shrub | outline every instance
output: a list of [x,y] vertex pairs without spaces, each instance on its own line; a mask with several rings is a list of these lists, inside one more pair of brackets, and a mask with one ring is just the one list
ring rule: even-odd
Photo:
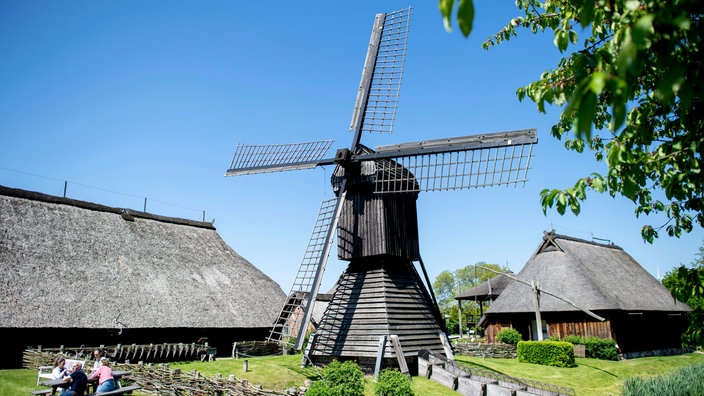
[[518,344],[518,342],[522,340],[521,334],[517,330],[513,329],[503,329],[497,333],[497,340],[502,343],[514,345]]
[[409,377],[396,369],[385,369],[380,372],[376,383],[374,387],[374,396],[414,396],[411,386],[411,381]]
[[538,364],[557,367],[575,367],[574,349],[573,344],[567,342],[557,341],[522,341],[517,344],[517,353],[519,362]]
[[311,385],[306,393],[307,396],[362,396],[364,391],[364,374],[358,365],[352,361],[348,361],[341,363],[337,361],[333,361],[323,369],[323,380],[317,381]]
[[[597,337],[584,338],[576,335],[570,335],[563,338],[562,341],[571,343],[575,345],[585,345],[585,356],[588,358],[592,358],[606,360],[619,360],[618,352],[615,340],[609,339],[604,339]],[[550,340],[555,341],[560,339],[551,335]]]
[[603,339],[596,337],[591,337],[583,340],[583,344],[585,345],[585,351],[586,357],[607,360],[611,360],[615,361],[620,359],[619,358],[615,340],[609,339]]
[[656,377],[647,378],[637,377],[626,379],[621,389],[621,396],[648,396],[671,395],[704,395],[704,389],[704,364],[700,363],[699,364],[683,367],[669,374]]

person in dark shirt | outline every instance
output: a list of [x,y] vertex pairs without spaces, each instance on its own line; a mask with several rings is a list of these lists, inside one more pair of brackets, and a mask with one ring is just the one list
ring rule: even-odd
[[86,390],[87,385],[88,381],[87,376],[83,371],[81,362],[77,362],[73,367],[70,376],[63,377],[71,384],[69,388],[59,396],[83,396]]

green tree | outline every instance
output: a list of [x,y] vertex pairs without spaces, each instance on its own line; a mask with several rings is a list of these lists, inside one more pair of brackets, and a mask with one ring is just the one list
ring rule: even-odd
[[691,269],[683,265],[668,272],[662,281],[663,285],[670,290],[674,298],[689,305],[694,310],[687,314],[690,323],[688,328],[683,335],[683,342],[688,345],[693,346],[704,346],[704,337],[703,333],[704,325],[704,246],[701,246],[694,261],[690,265]]
[[[538,80],[517,90],[519,101],[529,97],[543,113],[548,104],[563,106],[559,122],[551,128],[551,135],[564,141],[566,149],[581,152],[587,149],[592,151],[597,161],[604,161],[609,168],[606,174],[593,173],[577,180],[574,186],[563,189],[544,189],[540,195],[543,210],[553,207],[562,215],[568,208],[576,215],[589,190],[623,196],[634,202],[636,216],[660,213],[667,218],[661,225],[644,225],[640,235],[651,244],[664,227],[668,235],[677,237],[692,230],[694,225],[704,228],[704,148],[702,144],[704,83],[702,46],[704,2],[693,0],[561,0],[554,1],[516,0],[520,14],[482,44],[486,49],[515,37],[522,28],[534,33],[552,31],[556,48],[565,55],[552,70],[544,72]],[[473,0],[458,0],[456,19],[464,36],[471,32],[474,13]],[[453,19],[455,0],[440,0],[440,9],[448,30]]]
[[[456,333],[459,329],[459,314],[457,301],[453,298],[459,293],[486,281],[498,274],[480,267],[485,267],[493,269],[497,271],[504,271],[508,269],[507,267],[502,267],[497,264],[488,264],[485,262],[479,262],[473,265],[469,265],[453,271],[446,270],[440,273],[436,278],[433,284],[433,288],[442,315],[447,318],[447,324],[449,332]],[[478,306],[472,302],[463,303],[462,314],[462,323],[466,325],[468,317],[478,315]]]

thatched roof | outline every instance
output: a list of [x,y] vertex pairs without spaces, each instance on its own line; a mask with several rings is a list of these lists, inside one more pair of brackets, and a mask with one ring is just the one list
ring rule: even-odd
[[[466,300],[487,301],[496,299],[503,291],[512,280],[512,279],[502,274],[500,274],[482,283],[455,296],[455,299],[460,300]],[[513,274],[512,271],[504,271],[509,274]]]
[[0,282],[0,327],[36,328],[119,328],[118,321],[127,328],[258,328],[271,326],[286,297],[278,284],[239,255],[224,242],[210,223],[164,217],[15,189],[0,187],[0,263],[3,273]]
[[[541,244],[516,277],[528,282],[534,280],[545,289],[592,311],[601,310],[681,312],[691,310],[686,304],[675,302],[669,291],[620,247],[613,245],[601,244],[551,233],[546,233]],[[487,311],[487,315],[509,313],[534,312],[531,288],[518,282],[511,282]],[[541,294],[540,307],[542,312],[559,311],[576,311],[577,309],[566,303],[548,295]]]

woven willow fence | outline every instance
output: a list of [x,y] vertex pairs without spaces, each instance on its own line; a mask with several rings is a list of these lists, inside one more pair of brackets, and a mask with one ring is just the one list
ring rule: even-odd
[[[124,385],[133,383],[142,387],[140,393],[170,396],[199,396],[208,395],[241,396],[277,395],[296,396],[305,395],[306,387],[291,388],[284,391],[265,390],[259,385],[251,384],[245,379],[236,379],[233,373],[226,378],[219,374],[213,378],[207,377],[196,371],[182,373],[179,369],[170,369],[167,364],[139,364],[111,363],[114,369],[129,371],[133,374],[123,379]],[[56,354],[48,352],[35,350],[26,350],[23,358],[25,368],[34,369],[40,366],[52,364]]]

